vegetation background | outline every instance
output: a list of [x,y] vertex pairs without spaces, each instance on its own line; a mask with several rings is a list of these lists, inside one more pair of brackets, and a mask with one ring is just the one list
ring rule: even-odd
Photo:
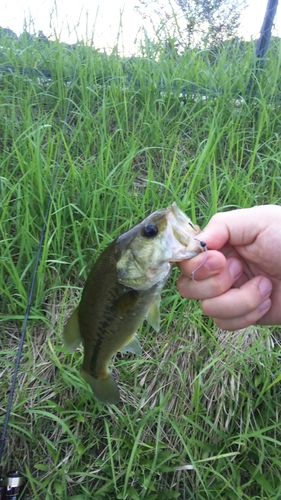
[[217,330],[212,321],[204,316],[197,302],[183,300],[176,291],[177,268],[164,291],[161,307],[162,317],[160,333],[156,335],[145,323],[139,332],[144,354],[142,358],[118,353],[113,361],[113,371],[121,388],[122,404],[106,408],[96,403],[88,387],[79,376],[82,349],[69,356],[62,344],[61,333],[66,319],[77,303],[90,266],[108,242],[158,208],[167,206],[174,200],[199,225],[204,226],[215,212],[268,203],[281,203],[281,173],[280,40],[272,40],[264,66],[256,71],[255,46],[235,38],[216,45],[179,50],[174,38],[160,37],[143,42],[139,56],[124,59],[115,50],[109,55],[80,42],[72,46],[23,33],[18,39],[2,35],[0,59],[0,121],[1,353],[1,423],[4,418],[16,354],[53,174],[58,161],[58,170],[42,255],[9,427],[4,464],[6,470],[20,467],[28,479],[27,499],[49,500],[158,499],[279,499],[281,495],[280,472],[280,329],[253,328],[231,333]]

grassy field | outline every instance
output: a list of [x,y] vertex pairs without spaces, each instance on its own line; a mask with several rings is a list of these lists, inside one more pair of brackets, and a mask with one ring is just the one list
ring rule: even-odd
[[[280,329],[253,328],[237,332],[219,332],[212,322],[202,314],[199,303],[182,299],[176,289],[177,268],[165,287],[161,307],[161,331],[157,334],[145,323],[138,332],[144,353],[142,358],[118,353],[113,361],[113,371],[121,390],[122,404],[106,408],[96,403],[89,388],[78,374],[83,352],[79,348],[72,356],[65,351],[61,336],[64,323],[77,303],[88,271],[95,258],[110,241],[153,211],[174,201],[202,228],[215,212],[281,201],[281,150],[280,49],[271,50],[252,94],[246,88],[255,65],[254,47],[231,44],[217,55],[206,50],[189,51],[180,56],[146,44],[141,58],[123,59],[115,53],[109,56],[80,45],[72,49],[60,43],[1,40],[0,66],[11,65],[16,71],[0,74],[0,120],[1,354],[1,424],[7,402],[13,369],[54,169],[58,167],[52,203],[14,399],[4,459],[5,469],[21,468],[28,478],[27,500],[105,500],[281,499],[280,412]],[[40,78],[19,68],[48,69],[52,79]]]

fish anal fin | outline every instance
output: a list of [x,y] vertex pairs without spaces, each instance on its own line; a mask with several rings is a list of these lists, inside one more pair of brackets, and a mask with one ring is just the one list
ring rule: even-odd
[[116,404],[120,402],[120,396],[118,387],[111,373],[108,373],[107,377],[101,378],[95,378],[87,372],[82,368],[80,369],[81,375],[84,379],[90,386],[93,392],[95,397],[100,403],[105,404]]
[[121,352],[128,352],[141,356],[142,354],[142,349],[137,336],[136,334],[129,342],[120,349]]
[[146,318],[147,322],[157,331],[159,331],[160,327],[160,310],[159,308],[161,299],[159,294],[151,304],[147,313]]
[[80,332],[78,318],[78,308],[76,308],[65,325],[63,333],[63,337],[65,345],[71,354],[72,353],[73,353],[82,341],[82,338]]

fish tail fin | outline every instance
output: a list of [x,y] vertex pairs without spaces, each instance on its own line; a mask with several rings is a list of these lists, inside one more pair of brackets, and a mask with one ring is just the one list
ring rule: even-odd
[[108,376],[104,378],[95,378],[87,372],[81,367],[81,375],[86,381],[90,386],[96,398],[100,403],[105,404],[117,404],[120,400],[120,396],[118,387],[111,373],[108,373]]
[[81,337],[78,319],[78,308],[76,308],[65,325],[63,333],[63,337],[65,345],[71,354],[72,353],[73,353],[82,341],[82,337]]

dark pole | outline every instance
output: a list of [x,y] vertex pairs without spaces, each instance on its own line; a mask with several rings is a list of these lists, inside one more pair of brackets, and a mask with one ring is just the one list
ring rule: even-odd
[[256,57],[260,59],[262,64],[264,63],[264,57],[267,51],[271,37],[271,33],[277,9],[278,4],[278,0],[268,0],[268,1],[264,18],[263,23],[261,28],[260,37],[257,44],[256,53]]
[[256,88],[255,81],[258,75],[258,71],[264,66],[265,61],[265,57],[269,44],[271,36],[271,33],[277,9],[278,4],[278,0],[268,0],[263,22],[260,33],[259,39],[257,43],[256,54],[257,63],[255,69],[252,74],[248,83],[247,89],[247,93],[253,92]]

